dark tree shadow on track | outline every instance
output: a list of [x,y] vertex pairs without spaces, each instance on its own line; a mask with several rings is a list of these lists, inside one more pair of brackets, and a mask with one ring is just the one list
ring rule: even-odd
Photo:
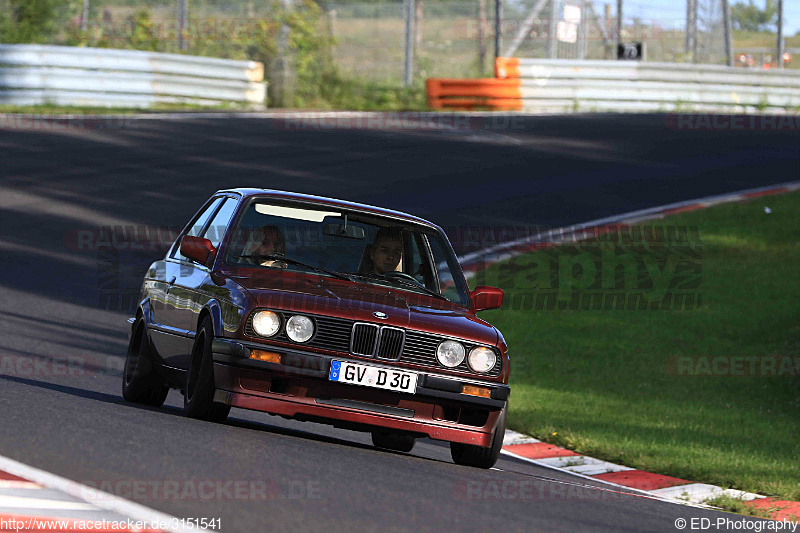
[[[178,417],[185,418],[183,409],[167,405],[160,407],[145,406],[125,401],[121,396],[84,389],[77,387],[14,376],[0,375],[0,379],[10,381],[24,385],[53,391],[64,394],[144,411],[156,412]],[[414,455],[386,450],[379,450],[370,445],[302,430],[242,419],[230,416],[223,424],[193,420],[192,422],[199,425],[212,424],[216,426],[226,426],[239,429],[298,438],[346,446],[351,448],[368,449],[395,455]],[[428,458],[414,456],[427,460]],[[425,440],[433,444],[434,441]]]

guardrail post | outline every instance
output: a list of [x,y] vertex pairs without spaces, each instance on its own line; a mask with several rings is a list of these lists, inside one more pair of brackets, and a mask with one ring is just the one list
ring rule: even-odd
[[414,32],[415,4],[415,0],[404,0],[405,32],[405,54],[404,77],[404,82],[406,86],[412,85],[413,81],[414,59]]
[[81,31],[85,33],[88,31],[89,5],[90,0],[83,0],[83,3],[81,19]]
[[294,81],[295,76],[293,58],[289,45],[290,33],[291,29],[286,21],[287,16],[293,8],[293,0],[282,0],[281,12],[283,20],[279,29],[276,56],[272,64],[270,86],[269,84],[270,106],[287,107],[292,105],[294,101]]
[[178,0],[178,46],[181,51],[185,51],[187,47],[185,38],[188,22],[188,4],[189,0]]
[[722,0],[722,4],[724,28],[725,50],[727,66],[734,66],[732,35],[732,25],[731,8],[728,0]]
[[687,0],[685,47],[685,53],[691,57],[692,62],[697,63],[697,58],[698,43],[697,40],[697,17],[698,11],[697,0]]
[[557,58],[557,50],[556,25],[556,20],[558,8],[558,0],[550,0],[550,11],[548,51],[548,57],[552,59]]
[[478,53],[479,69],[480,75],[483,75],[486,70],[486,36],[488,28],[486,6],[486,0],[478,0]]
[[778,18],[777,23],[777,60],[776,64],[777,68],[781,69],[785,66],[783,61],[784,53],[783,21],[783,0],[778,0],[777,5],[777,14]]
[[495,52],[495,60],[500,57],[501,51],[502,25],[502,0],[495,0],[495,40],[494,44]]

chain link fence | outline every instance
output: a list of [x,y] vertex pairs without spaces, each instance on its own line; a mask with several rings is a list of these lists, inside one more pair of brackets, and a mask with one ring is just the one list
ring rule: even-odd
[[[267,42],[262,35],[277,32],[281,10],[301,0],[88,0],[88,20],[82,20],[83,0],[64,0],[70,8],[61,10],[60,25],[46,44],[82,45],[118,48],[134,48],[238,59],[250,58],[268,63],[277,53],[274,41]],[[617,0],[504,0],[501,22],[501,54],[528,58],[609,59],[616,58],[617,32]],[[491,75],[494,55],[495,12],[493,0],[416,0],[413,39],[414,59],[414,80],[418,83],[428,77],[474,77]],[[404,76],[405,26],[403,0],[365,2],[319,1],[320,15],[315,32],[333,37],[329,55],[325,57],[346,77],[400,86]],[[696,0],[697,33],[687,33],[687,1],[669,3],[656,0],[625,1],[621,41],[645,43],[647,61],[726,63],[722,0]],[[188,2],[187,26],[181,29],[179,7],[182,1]],[[8,8],[8,0],[0,0],[0,12]]]

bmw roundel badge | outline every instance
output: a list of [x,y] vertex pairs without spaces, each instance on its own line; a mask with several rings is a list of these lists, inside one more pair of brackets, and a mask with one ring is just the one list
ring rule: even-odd
[[373,316],[379,319],[384,319],[388,318],[388,315],[385,313],[378,311],[374,312],[373,311]]

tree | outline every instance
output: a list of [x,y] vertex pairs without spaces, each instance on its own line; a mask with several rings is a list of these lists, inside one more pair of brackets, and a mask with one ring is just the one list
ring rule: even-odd
[[64,10],[64,2],[60,0],[6,0],[7,9],[0,13],[0,41],[7,43],[36,43],[45,42],[58,29],[58,20]]
[[754,32],[772,31],[777,23],[777,5],[776,0],[767,0],[764,9],[757,7],[752,0],[748,0],[747,5],[743,2],[738,2],[731,7],[732,17],[732,24],[736,29]]

